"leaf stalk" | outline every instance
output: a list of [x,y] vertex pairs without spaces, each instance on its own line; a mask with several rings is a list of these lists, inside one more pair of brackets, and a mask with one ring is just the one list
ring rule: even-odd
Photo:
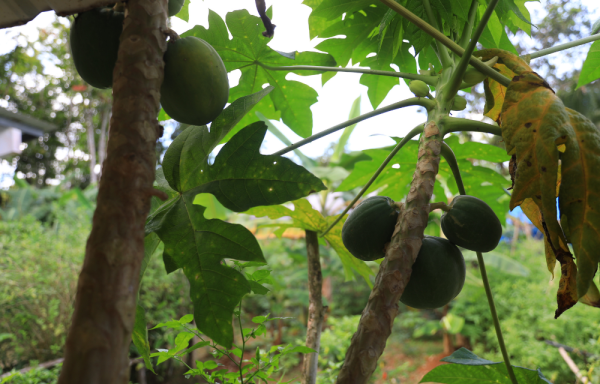
[[388,71],[367,69],[365,68],[345,68],[339,67],[317,66],[306,65],[288,66],[270,66],[257,61],[256,63],[260,66],[268,70],[279,71],[289,71],[289,72],[310,70],[311,71],[340,72],[357,73],[384,76],[395,77],[412,80],[419,80],[423,81],[429,85],[435,86],[437,82],[437,76],[423,75],[411,73]]
[[325,236],[344,216],[364,194],[377,178],[389,163],[405,144],[409,141],[414,137],[419,134],[423,131],[424,124],[421,124],[410,131],[396,146],[390,153],[382,163],[370,179],[355,197],[348,205],[344,210],[336,219],[320,236],[321,237]]
[[443,135],[445,135],[454,132],[478,132],[487,133],[499,136],[502,136],[502,132],[500,127],[489,124],[479,121],[462,118],[458,118],[445,116],[440,119],[440,123],[442,127],[442,131]]
[[[440,42],[448,48],[454,53],[461,57],[463,56],[465,49],[460,46],[433,27],[407,9],[393,0],[379,0],[383,3],[404,17]],[[511,80],[507,77],[486,66],[482,61],[474,57],[469,57],[469,63],[483,73],[506,87],[510,84]]]
[[600,39],[600,33],[588,37],[576,40],[563,44],[558,45],[545,49],[521,56],[524,60],[529,60],[541,57],[558,52],[579,46],[587,43],[596,41]]
[[397,109],[409,106],[421,106],[430,109],[435,106],[436,102],[425,98],[416,97],[407,99],[401,101],[359,116],[353,119],[348,120],[331,128],[327,129],[309,137],[272,154],[276,156],[280,156],[325,136],[352,125],[378,115]]
[[[450,67],[453,63],[446,48],[440,41],[436,40],[436,44],[440,61],[442,62],[443,67]],[[440,29],[434,16],[429,0],[422,0],[427,16],[432,27],[439,31]]]
[[495,8],[499,1],[500,0],[491,0],[473,34],[458,64],[453,72],[449,83],[447,92],[445,95],[448,102],[457,92],[462,82],[462,79],[466,71],[469,64],[469,60],[473,53],[476,47],[476,45]]

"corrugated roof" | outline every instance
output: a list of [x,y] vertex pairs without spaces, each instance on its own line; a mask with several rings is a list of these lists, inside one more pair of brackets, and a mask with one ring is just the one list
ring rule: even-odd
[[0,29],[25,24],[37,16],[41,12],[54,10],[60,16],[64,16],[85,11],[102,6],[114,4],[115,0],[21,0],[0,0]]
[[7,127],[18,128],[24,133],[33,136],[38,137],[46,133],[51,132],[59,128],[56,125],[25,115],[9,111],[0,107],[0,127]]

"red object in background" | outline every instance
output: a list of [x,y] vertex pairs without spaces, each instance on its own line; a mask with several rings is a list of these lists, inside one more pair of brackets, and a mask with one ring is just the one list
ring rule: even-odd
[[385,372],[383,374],[383,380],[386,380],[388,376],[388,374],[389,373]]
[[75,91],[78,92],[82,92],[87,90],[87,85],[74,85],[70,88]]

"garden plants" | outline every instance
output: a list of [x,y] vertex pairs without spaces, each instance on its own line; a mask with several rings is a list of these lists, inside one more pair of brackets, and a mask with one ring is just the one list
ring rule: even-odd
[[[545,237],[545,256],[550,272],[558,260],[561,265],[556,318],[580,301],[600,307],[600,295],[593,280],[600,259],[599,212],[594,172],[600,165],[600,130],[584,116],[565,107],[544,79],[529,67],[530,60],[597,39],[600,35],[519,57],[505,32],[532,29],[525,3],[512,0],[419,0],[305,1],[313,9],[309,21],[311,36],[325,39],[316,47],[320,52],[279,52],[269,48],[267,36],[273,35],[273,10],[257,0],[261,18],[250,15],[247,10],[232,10],[224,20],[211,10],[207,27],[196,26],[167,44],[167,1],[129,0],[124,24],[113,79],[113,119],[92,232],[89,239],[60,381],[127,383],[127,356],[131,332],[148,368],[152,368],[143,308],[136,306],[139,279],[149,258],[161,241],[164,245],[163,260],[167,273],[182,269],[190,284],[190,297],[194,305],[193,319],[198,332],[228,350],[234,346],[233,316],[245,294],[264,290],[259,277],[249,278],[236,267],[240,262],[262,265],[265,259],[253,234],[243,226],[205,217],[206,207],[196,202],[197,195],[212,194],[223,206],[235,212],[274,209],[273,216],[286,215],[305,223],[301,226],[337,246],[345,236],[340,223],[364,194],[376,191],[392,196],[397,205],[381,197],[364,200],[347,219],[345,228],[352,228],[372,239],[370,220],[383,217],[377,224],[386,230],[385,238],[356,251],[346,238],[349,250],[360,259],[346,260],[350,273],[364,271],[364,261],[384,257],[336,382],[340,383],[366,383],[376,369],[404,293],[407,304],[429,309],[446,303],[459,293],[464,280],[464,262],[457,245],[475,250],[503,361],[500,365],[460,350],[449,358],[462,378],[493,377],[503,383],[547,382],[541,372],[512,366],[501,331],[482,252],[495,248],[509,193],[511,210],[519,205]],[[283,204],[326,189],[314,168],[299,166],[283,156],[305,144],[379,114],[412,105],[426,109],[426,119],[390,148],[365,151],[372,161],[358,162],[337,190],[361,189],[349,206],[336,217],[316,219],[311,210],[288,212]],[[311,107],[317,100],[317,92],[305,84],[286,78],[287,74],[321,75],[324,83],[338,72],[359,73],[375,110],[313,135]],[[206,50],[198,61],[215,67],[210,77],[218,80],[209,90],[185,89],[179,82],[169,91],[170,54],[182,57],[198,47]],[[274,154],[261,154],[259,150],[268,126],[259,116],[282,121],[303,139]],[[453,272],[444,293],[427,297],[428,283],[420,284],[422,263],[435,253]],[[190,124],[172,143],[157,171],[153,145],[163,132],[156,119],[165,120],[170,113]],[[461,92],[483,81],[487,122],[454,117],[450,112],[467,107]],[[459,142],[452,132],[480,132],[501,136],[506,148],[479,152]],[[459,229],[450,227],[450,219],[491,228],[485,239],[462,243]],[[431,209],[448,210],[442,224],[449,240],[424,237]],[[406,81],[415,96],[377,109],[391,88]],[[509,162],[512,182],[495,171],[467,160]],[[240,83],[230,90],[216,51],[226,72],[241,70]],[[447,207],[448,195],[468,194],[487,205],[462,204],[473,200],[463,196]],[[207,82],[202,75],[178,73],[191,84]],[[382,205],[360,215],[373,200]],[[457,382],[432,373],[438,383]],[[599,65],[592,54],[583,66]],[[223,146],[213,160],[210,153],[222,142]],[[436,271],[434,266],[425,267],[425,277]],[[186,102],[203,104],[199,112]],[[584,71],[583,78],[593,82],[594,76]],[[240,330],[243,340],[254,331]],[[182,51],[171,51],[169,46],[181,45]],[[159,110],[162,90],[165,111]],[[202,119],[186,118],[200,112]],[[258,372],[264,368],[256,356]],[[316,382],[309,374],[305,382]],[[561,216],[558,221],[557,197]]]

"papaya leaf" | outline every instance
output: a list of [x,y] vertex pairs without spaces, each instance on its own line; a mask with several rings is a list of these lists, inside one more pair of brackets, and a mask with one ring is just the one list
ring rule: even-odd
[[343,13],[351,14],[377,3],[377,0],[323,0],[313,12],[315,16],[324,18],[330,20],[340,17]]
[[[308,19],[309,31],[309,36],[311,40],[318,36],[319,34],[331,25],[338,21],[338,19],[341,19],[341,14],[333,19],[329,20],[325,17],[320,16],[311,12]],[[308,6],[313,10],[319,7],[323,0],[305,0],[301,3]],[[334,72],[327,72],[324,74],[331,73],[336,74]]]
[[[464,348],[460,348],[451,355],[442,359],[440,361],[451,363],[438,366],[426,374],[420,382],[433,382],[443,384],[485,383],[494,384],[508,384],[512,383],[505,365],[500,362],[494,362],[481,358]],[[551,382],[544,377],[540,370],[533,370],[516,366],[512,366],[518,382],[525,384],[551,384]]]
[[[309,202],[305,199],[294,200],[294,211],[284,206],[273,206],[253,208],[243,213],[259,217],[268,216],[271,220],[287,217],[292,218],[292,224],[281,224],[281,228],[298,228],[320,232],[324,231],[336,217],[323,217],[321,213],[313,209]],[[372,286],[369,276],[373,274],[372,270],[367,266],[365,262],[354,257],[349,253],[343,244],[341,237],[341,230],[345,218],[324,236],[325,239],[337,253],[341,260],[344,268],[346,280],[354,280],[354,271],[362,276],[370,287]]]
[[[227,13],[226,24],[217,13],[210,11],[208,16],[209,24],[208,29],[198,25],[181,36],[195,36],[206,41],[214,47],[221,57],[228,71],[241,70],[242,74],[238,85],[230,90],[230,101],[240,96],[261,90],[264,84],[270,84],[274,91],[255,108],[269,119],[283,118],[284,123],[300,136],[307,137],[312,133],[312,113],[309,107],[317,101],[317,94],[315,90],[303,83],[286,79],[287,71],[270,71],[261,65],[276,66],[304,65],[335,66],[335,61],[331,55],[315,52],[282,54],[266,46],[269,41],[262,36],[263,24],[259,17],[250,15],[246,9]],[[252,112],[221,140],[226,141],[243,127],[259,119]],[[318,71],[297,72],[302,75],[310,75],[323,73]],[[231,32],[232,39],[228,38]]]
[[469,141],[462,144],[459,143],[459,137],[456,135],[452,135],[444,139],[444,142],[451,147],[457,159],[472,159],[483,160],[495,163],[499,163],[507,161],[510,159],[505,150],[494,145],[479,142]]
[[155,373],[150,358],[150,345],[148,340],[148,336],[147,327],[145,316],[145,309],[138,304],[136,307],[136,313],[133,331],[132,334],[132,340],[138,351],[138,353],[142,356],[146,368],[154,373]]
[[[370,39],[371,33],[378,28],[387,10],[385,6],[378,4],[374,7],[370,7],[369,2],[361,1],[364,7],[360,12],[352,13],[348,10],[343,10],[348,16],[344,20],[340,20],[323,31],[319,35],[320,38],[325,38],[326,40],[318,44],[315,48],[328,53],[334,57],[338,65],[347,66],[352,57],[354,63],[362,60],[354,60],[356,53],[364,50],[363,47],[373,44],[374,49],[361,55],[365,57],[369,52],[378,52],[378,39]],[[324,3],[311,14],[317,15],[322,14],[320,10]],[[345,36],[345,38],[339,38],[336,36]],[[352,6],[346,5],[351,8]]]
[[562,222],[563,216],[566,221],[566,231],[573,246],[579,272],[577,278],[577,289],[579,296],[583,296],[587,291],[596,272],[600,256],[600,203],[597,196],[600,185],[600,178],[595,170],[600,169],[600,131],[592,122],[577,112],[567,108],[570,125],[573,129],[567,139],[565,152],[561,155],[562,169],[562,179],[559,196],[559,202]]
[[[579,298],[587,294],[600,261],[600,216],[595,213],[600,207],[600,201],[594,197],[599,182],[593,170],[600,164],[600,133],[595,125],[582,115],[565,107],[543,79],[529,69],[527,64],[519,59],[502,57],[504,61],[518,76],[514,77],[507,90],[500,118],[503,136],[508,154],[516,156],[511,170],[514,186],[510,208],[523,204],[530,199],[538,206],[539,212],[534,209],[528,201],[526,211],[536,225],[541,224],[546,236],[546,258],[551,259],[548,247],[561,264],[561,278],[557,295],[558,307],[556,317],[576,303]],[[562,227],[557,221],[556,200],[558,194]],[[573,260],[566,242],[572,242],[577,264]],[[551,260],[547,260],[549,267],[553,265]]]
[[577,88],[583,86],[592,82],[592,81],[600,79],[600,41],[595,41],[592,45],[589,50],[586,58],[581,69],[581,73],[579,75],[579,79],[577,82]]
[[185,0],[183,5],[181,9],[175,16],[186,22],[189,22],[189,10],[190,0]]
[[255,94],[235,101],[212,123],[210,132],[206,127],[189,127],[174,140],[164,157],[162,169],[158,171],[157,185],[160,189],[171,191],[171,198],[160,206],[150,215],[146,224],[146,234],[155,232],[164,244],[163,258],[168,273],[181,268],[190,282],[190,297],[194,305],[194,318],[199,329],[221,345],[228,346],[232,343],[232,313],[240,299],[252,289],[243,275],[222,262],[226,258],[243,261],[265,262],[259,246],[253,235],[241,225],[230,224],[217,219],[207,219],[204,215],[206,207],[194,204],[196,196],[202,193],[211,193],[227,208],[240,211],[262,204],[278,204],[304,196],[312,191],[325,188],[320,180],[288,159],[277,156],[261,156],[259,150],[267,128],[262,122],[254,123],[238,133],[224,146],[216,157],[213,166],[209,165],[209,154],[237,123],[243,115],[272,90],[266,89]]
[[[333,163],[338,163],[340,160],[345,150],[346,145],[351,135],[357,124],[353,124],[345,128],[339,140],[335,145],[334,152],[330,160]],[[351,108],[348,118],[351,119],[358,117],[360,114],[361,107],[360,109],[361,96],[359,95],[354,101]]]

